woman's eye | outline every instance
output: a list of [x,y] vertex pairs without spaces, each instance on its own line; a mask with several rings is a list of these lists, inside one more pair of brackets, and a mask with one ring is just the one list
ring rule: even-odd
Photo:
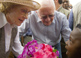
[[21,11],[25,13],[28,13],[28,11],[23,9]]

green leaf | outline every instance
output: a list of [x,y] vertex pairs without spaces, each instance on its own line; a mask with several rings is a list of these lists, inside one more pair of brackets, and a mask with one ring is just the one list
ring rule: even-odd
[[56,52],[57,50],[58,49],[54,49],[53,47],[53,52]]
[[58,55],[57,58],[59,58]]

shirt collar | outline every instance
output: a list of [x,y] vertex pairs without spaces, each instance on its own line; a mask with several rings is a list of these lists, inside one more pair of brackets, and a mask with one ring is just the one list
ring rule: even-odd
[[37,22],[41,22],[41,20],[38,16],[36,12],[34,10],[34,14],[36,18]]
[[55,19],[54,18],[52,23],[55,23]]
[[1,28],[8,23],[7,21],[4,13],[0,12],[0,28]]
[[56,13],[57,11],[55,9],[54,16],[53,23],[55,24],[56,17]]
[[57,9],[58,12],[61,8],[62,10],[62,5]]
[[41,22],[41,20],[38,16],[37,22]]

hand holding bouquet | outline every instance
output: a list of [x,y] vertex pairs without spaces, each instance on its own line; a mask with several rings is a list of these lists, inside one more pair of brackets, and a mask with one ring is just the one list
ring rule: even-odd
[[25,45],[25,46],[23,51],[21,55],[18,56],[18,58],[58,58],[59,56],[59,51],[55,50],[57,49],[51,48],[53,47],[47,44],[38,44],[36,40],[34,40],[29,42]]

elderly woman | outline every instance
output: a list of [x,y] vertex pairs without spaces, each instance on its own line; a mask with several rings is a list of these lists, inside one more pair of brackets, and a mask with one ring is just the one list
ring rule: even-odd
[[68,58],[81,58],[81,24],[78,24],[76,28],[72,31],[70,35],[70,39],[66,42],[66,46],[67,52],[66,53],[68,56]]
[[27,16],[30,11],[39,9],[40,5],[38,2],[31,0],[0,0],[1,5],[0,12],[0,58],[8,58],[9,52],[12,51],[15,55],[16,56],[17,56],[22,53],[23,49],[23,48],[20,43],[19,38],[19,33],[16,31],[18,31],[16,26],[20,26],[22,22],[26,19],[27,19]]

